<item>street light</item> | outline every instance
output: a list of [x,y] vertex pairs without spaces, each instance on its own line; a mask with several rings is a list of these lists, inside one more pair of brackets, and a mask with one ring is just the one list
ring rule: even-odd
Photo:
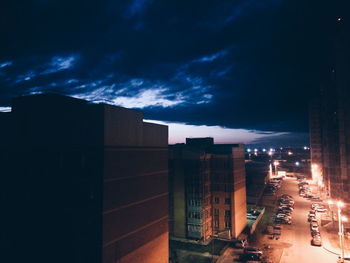
[[338,212],[338,232],[340,244],[341,252],[341,261],[339,262],[344,262],[344,233],[343,218],[341,214],[341,209],[344,205],[344,203],[340,201],[337,202]]
[[277,167],[279,164],[279,162],[278,161],[274,161],[273,163],[275,167],[275,175],[277,175]]

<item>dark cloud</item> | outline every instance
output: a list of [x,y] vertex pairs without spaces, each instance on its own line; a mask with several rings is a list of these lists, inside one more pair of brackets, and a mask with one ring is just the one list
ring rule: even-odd
[[318,88],[320,76],[328,70],[329,49],[331,45],[335,19],[341,9],[342,1],[335,1],[331,4],[327,1],[242,0],[238,1],[193,1],[173,0],[169,1],[149,0],[117,1],[65,0],[3,1],[0,10],[2,40],[0,44],[0,106],[8,106],[12,97],[19,95],[46,92],[55,92],[95,101],[112,103],[131,107],[142,108],[147,118],[195,124],[219,125],[224,127],[271,131],[307,131],[307,102]]

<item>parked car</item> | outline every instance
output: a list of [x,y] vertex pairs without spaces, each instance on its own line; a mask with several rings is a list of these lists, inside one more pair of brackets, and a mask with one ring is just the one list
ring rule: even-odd
[[276,218],[275,221],[275,223],[280,224],[290,224],[288,225],[292,224],[292,220],[283,218]]
[[243,253],[246,254],[253,254],[261,256],[263,255],[262,249],[261,251],[259,248],[255,247],[246,247],[243,249]]
[[311,209],[315,210],[317,208],[325,208],[325,206],[319,203],[312,203],[311,205]]
[[325,208],[319,207],[315,209],[317,210],[315,211],[322,213],[326,212],[328,210]]
[[291,215],[292,213],[292,211],[288,210],[280,209],[276,211],[276,214],[281,213],[288,214],[286,215]]
[[310,199],[315,202],[322,202],[323,201],[320,197],[314,196],[315,197],[311,197]]
[[316,216],[316,212],[314,210],[310,210],[309,212],[309,216],[312,216],[310,215],[315,216]]
[[317,220],[315,216],[309,216],[308,218],[308,222],[317,222]]
[[311,244],[314,246],[322,246],[322,241],[320,236],[314,236],[311,241]]
[[316,231],[320,230],[318,228],[318,224],[315,222],[311,222],[310,225],[311,230],[318,230]]
[[294,209],[292,207],[284,205],[280,206],[279,205],[279,209],[293,211]]
[[313,230],[311,231],[311,235],[312,237],[316,236],[320,236],[320,232],[317,230]]

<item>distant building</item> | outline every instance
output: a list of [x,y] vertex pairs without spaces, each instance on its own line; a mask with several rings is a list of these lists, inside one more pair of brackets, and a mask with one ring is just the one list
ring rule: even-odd
[[2,225],[7,227],[1,230],[2,255],[7,258],[2,262],[32,262],[137,263],[141,262],[154,263],[168,263],[168,133],[167,126],[143,122],[143,114],[138,111],[102,104],[91,104],[86,101],[52,94],[18,97],[13,100],[12,112],[0,116],[1,126],[6,123],[6,130],[0,133],[12,136],[6,138],[0,137],[2,166],[1,181],[1,197],[3,202]]
[[186,139],[186,144],[179,144],[170,146],[169,152],[170,208],[170,230],[171,236],[176,238],[193,239],[204,241],[210,240],[214,236],[220,236],[227,239],[238,236],[245,227],[247,223],[246,214],[247,210],[246,205],[245,172],[244,149],[243,145],[239,144],[214,144],[213,138],[196,138],[192,139]]

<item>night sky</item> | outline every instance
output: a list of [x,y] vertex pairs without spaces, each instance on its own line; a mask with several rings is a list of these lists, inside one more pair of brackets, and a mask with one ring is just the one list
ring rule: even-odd
[[334,29],[337,17],[345,17],[345,1],[299,0],[184,1],[178,0],[139,0],[127,1],[95,0],[36,0],[6,1],[0,3],[1,34],[0,49],[0,108],[7,111],[13,97],[48,92],[58,93],[97,102],[101,102],[143,110],[145,119],[165,123],[170,126],[170,142],[182,142],[184,137],[213,136],[216,142],[244,142],[249,144],[300,145],[308,143],[307,103],[322,83],[322,78],[329,70],[330,52],[334,37]]

